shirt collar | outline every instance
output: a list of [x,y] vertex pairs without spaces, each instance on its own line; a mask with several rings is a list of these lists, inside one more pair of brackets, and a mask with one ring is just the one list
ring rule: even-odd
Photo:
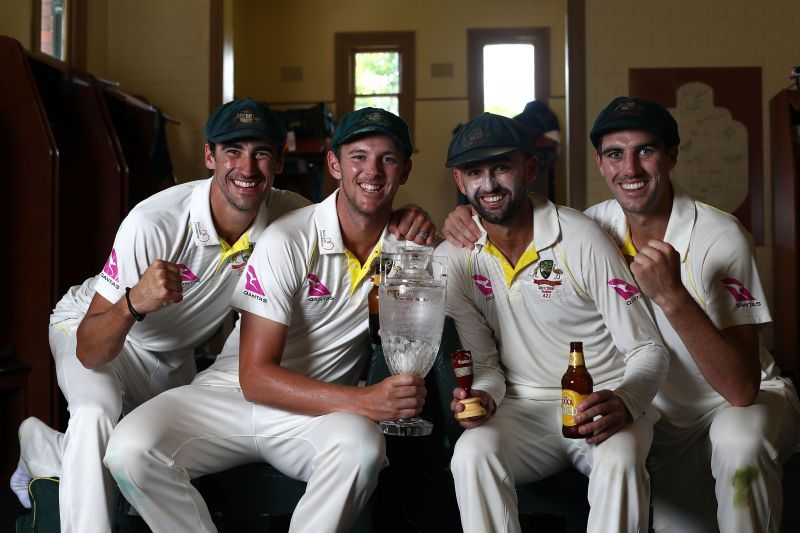
[[[214,225],[211,212],[210,195],[214,177],[212,177],[199,183],[192,191],[189,208],[190,223],[195,246],[221,245],[224,241],[220,238]],[[256,217],[250,227],[236,243],[226,243],[230,249],[240,247],[243,238],[248,244],[255,243],[266,227],[268,219],[266,201],[260,205]]]
[[477,215],[473,217],[480,231],[480,237],[476,243],[476,249],[478,253],[485,252],[497,257],[503,268],[507,284],[509,287],[515,276],[528,265],[538,260],[540,251],[548,248],[557,242],[560,235],[560,228],[556,206],[551,202],[537,195],[531,194],[529,198],[533,207],[533,240],[516,265],[512,267],[508,261],[488,239],[488,234]]
[[[680,254],[681,262],[685,262],[696,218],[696,206],[694,200],[689,196],[676,184],[672,182],[673,200],[672,209],[663,241],[668,243]],[[632,242],[628,224],[624,211],[617,201],[613,199],[615,216],[613,224],[607,229],[619,246],[623,254],[632,257],[638,252]]]
[[696,205],[693,199],[689,196],[679,187],[672,183],[673,197],[673,202],[671,214],[665,234],[664,241],[670,244],[680,254],[682,262],[685,261],[696,219]]
[[358,260],[345,246],[342,235],[338,215],[336,208],[337,190],[314,208],[314,221],[317,232],[317,251],[320,255],[329,254],[345,254],[348,262],[348,268],[350,279],[350,293],[351,296],[361,281],[372,274],[374,260],[379,257],[382,249],[382,244],[389,240],[390,246],[386,249],[391,252],[397,247],[397,243],[387,232],[387,227],[384,227],[381,237],[376,244],[366,262],[362,266]]

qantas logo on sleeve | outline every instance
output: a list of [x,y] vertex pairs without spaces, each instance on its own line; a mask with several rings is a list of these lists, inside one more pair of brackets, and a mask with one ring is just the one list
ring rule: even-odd
[[117,256],[114,248],[111,253],[104,266],[100,276],[101,278],[110,284],[117,290],[120,289]]
[[119,281],[118,273],[117,258],[116,254],[115,249],[112,249],[111,253],[105,264],[103,268],[103,272],[115,281]]
[[758,301],[743,284],[741,281],[733,278],[727,278],[722,280],[721,281],[726,289],[733,297],[737,303],[735,308],[750,307],[758,307],[762,303]]
[[245,295],[256,299],[263,302],[267,302],[265,295],[252,264],[247,266],[246,279],[244,290]]
[[618,295],[623,299],[626,300],[627,305],[631,305],[635,300],[641,299],[641,295],[639,289],[635,286],[623,280],[616,278],[608,280],[608,285],[613,288]]
[[486,297],[486,302],[494,298],[491,280],[481,275],[476,274],[472,276],[475,285],[480,292]]

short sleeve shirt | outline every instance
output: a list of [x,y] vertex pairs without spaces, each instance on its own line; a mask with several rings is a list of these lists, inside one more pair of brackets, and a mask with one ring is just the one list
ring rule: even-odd
[[266,226],[279,215],[309,203],[297,195],[273,189],[266,203],[262,205],[252,225],[234,246],[228,246],[216,232],[211,213],[210,196],[214,178],[173,186],[145,200],[136,206],[121,224],[108,259],[101,272],[78,288],[73,288],[59,303],[51,318],[51,323],[83,315],[88,308],[95,291],[111,303],[115,303],[125,296],[125,288],[134,286],[152,262],[161,259],[177,264],[180,271],[184,300],[151,314],[143,321],[135,323],[126,340],[145,349],[161,352],[195,346],[213,334],[229,311],[229,299],[255,244]]
[[[674,196],[672,210],[664,238],[680,255],[681,278],[685,287],[717,328],[723,329],[739,325],[769,323],[771,319],[758,273],[749,236],[735,217],[692,199],[673,184]],[[689,426],[726,401],[708,383],[698,369],[692,357],[660,308],[648,301],[660,331],[671,354],[669,374],[653,404],[676,425]],[[623,211],[615,200],[610,200],[589,208],[586,213],[611,235],[626,255],[634,255],[636,251],[631,244],[628,225]],[[776,378],[777,370],[769,353],[761,345],[762,386],[782,385]]]
[[[381,249],[391,250],[396,248],[396,241],[385,233],[363,266],[347,251],[341,234],[334,193],[321,203],[287,215],[267,229],[257,245],[235,290],[231,302],[232,307],[289,326],[281,363],[286,368],[320,381],[350,385],[356,384],[361,374],[369,345],[367,296],[372,287],[371,276]],[[198,383],[238,387],[239,331],[234,331],[214,365],[197,379]]]
[[[607,235],[581,213],[532,196],[534,204],[533,242],[517,264],[517,272],[509,272],[507,261],[493,251],[484,229],[474,251],[456,248],[448,243],[441,244],[436,252],[450,257],[447,296],[448,314],[454,317],[461,340],[473,354],[476,378],[472,387],[490,392],[496,401],[505,396],[547,400],[560,399],[562,376],[567,367],[570,341],[583,341],[586,364],[597,388],[616,388],[635,418],[648,406],[666,370],[667,357],[652,319],[621,255]],[[643,360],[644,380],[626,378],[626,363]]]

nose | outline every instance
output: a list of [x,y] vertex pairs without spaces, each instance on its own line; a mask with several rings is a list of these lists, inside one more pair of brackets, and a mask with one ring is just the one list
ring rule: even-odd
[[364,169],[365,173],[369,176],[381,176],[383,172],[383,167],[379,158],[370,158],[365,162]]
[[238,169],[242,174],[243,176],[248,177],[253,176],[257,167],[255,156],[248,154],[244,154],[239,161]]
[[630,176],[634,176],[638,174],[641,168],[639,160],[638,155],[635,151],[631,151],[625,153],[623,157],[623,171],[626,175]]

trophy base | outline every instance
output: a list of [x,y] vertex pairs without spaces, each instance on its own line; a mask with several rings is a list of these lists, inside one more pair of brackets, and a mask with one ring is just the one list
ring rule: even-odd
[[481,406],[479,398],[474,397],[472,398],[468,398],[460,401],[464,406],[464,410],[456,414],[456,418],[459,420],[463,420],[482,417],[486,415],[486,410]]
[[384,434],[398,436],[426,436],[432,434],[433,423],[429,422],[418,417],[411,418],[381,421],[380,426]]

